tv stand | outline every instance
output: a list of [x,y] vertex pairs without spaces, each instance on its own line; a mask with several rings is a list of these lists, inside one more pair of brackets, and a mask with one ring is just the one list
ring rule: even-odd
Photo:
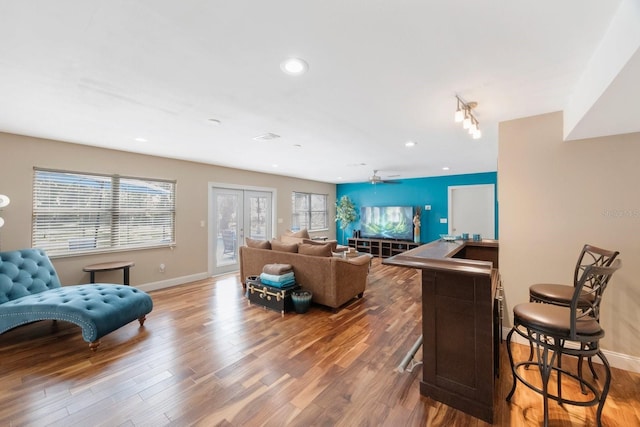
[[375,257],[386,258],[402,253],[406,251],[420,246],[420,244],[411,241],[407,241],[386,239],[351,238],[348,238],[348,246],[356,249],[356,251],[361,252],[368,253]]

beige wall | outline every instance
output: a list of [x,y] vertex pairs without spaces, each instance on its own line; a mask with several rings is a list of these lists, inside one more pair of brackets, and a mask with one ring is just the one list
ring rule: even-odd
[[513,305],[528,301],[528,286],[535,282],[571,283],[575,263],[580,250],[585,243],[620,251],[624,266],[613,278],[604,298],[601,322],[607,334],[602,344],[606,350],[636,357],[640,356],[640,243],[640,166],[640,133],[566,142],[562,141],[563,125],[563,113],[558,112],[500,123],[499,134],[498,188],[499,205],[500,265],[505,291],[510,323]]
[[[276,188],[277,194],[275,217],[284,219],[274,232],[276,236],[289,227],[291,218],[291,191],[298,191],[328,194],[330,206],[329,231],[321,234],[335,236],[334,210],[330,208],[335,200],[336,186],[331,184],[183,161],[123,152],[36,138],[0,133],[0,194],[7,194],[11,199],[11,204],[3,210],[2,216],[7,223],[0,230],[0,249],[4,251],[31,247],[32,183],[33,166],[83,172],[92,172],[177,180],[176,221],[176,249],[164,248],[54,259],[54,264],[64,284],[88,282],[88,273],[82,273],[82,267],[87,264],[123,259],[133,260],[136,265],[131,271],[131,281],[133,285],[171,281],[179,282],[181,278],[207,273],[208,238],[206,228],[202,229],[199,222],[208,220],[208,183],[212,182],[246,186]],[[98,280],[121,282],[122,271],[101,274]],[[158,267],[160,262],[166,263],[166,273],[160,273]]]

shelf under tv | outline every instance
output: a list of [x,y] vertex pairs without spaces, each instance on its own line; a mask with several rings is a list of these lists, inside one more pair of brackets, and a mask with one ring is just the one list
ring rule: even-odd
[[408,241],[389,239],[356,238],[348,238],[348,246],[354,248],[359,252],[369,253],[373,256],[383,258],[390,257],[417,247],[421,244],[412,241]]

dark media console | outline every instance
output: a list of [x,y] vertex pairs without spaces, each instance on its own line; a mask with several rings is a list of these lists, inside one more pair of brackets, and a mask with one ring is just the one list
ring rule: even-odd
[[406,251],[420,246],[421,244],[409,241],[382,239],[356,238],[348,238],[348,246],[354,248],[359,252],[368,253],[375,257],[386,258],[402,253]]

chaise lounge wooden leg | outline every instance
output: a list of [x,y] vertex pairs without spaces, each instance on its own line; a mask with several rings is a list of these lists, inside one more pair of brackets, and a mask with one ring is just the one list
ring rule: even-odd
[[141,328],[143,326],[146,319],[146,316],[141,316],[138,320],[140,324]]
[[100,341],[98,340],[91,342],[89,345],[90,350],[95,352],[100,344]]

